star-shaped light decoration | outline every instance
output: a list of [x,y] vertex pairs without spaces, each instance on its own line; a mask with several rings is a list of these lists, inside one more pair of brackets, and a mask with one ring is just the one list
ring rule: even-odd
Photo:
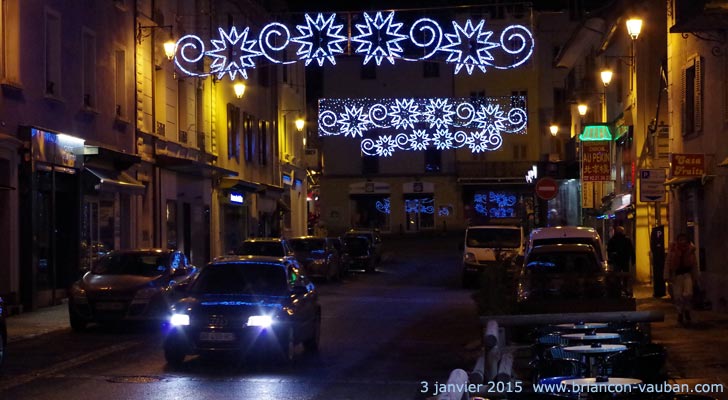
[[438,129],[434,135],[433,142],[437,150],[444,150],[452,148],[453,142],[453,136],[447,128]]
[[489,66],[494,59],[489,50],[499,46],[497,43],[487,41],[493,35],[493,31],[483,31],[485,21],[481,20],[475,27],[471,20],[467,20],[464,26],[460,26],[456,21],[452,21],[455,33],[446,33],[445,36],[449,43],[441,47],[441,51],[449,52],[446,62],[456,63],[455,74],[459,73],[464,65],[469,75],[473,72],[474,68],[478,67],[482,72],[486,72],[486,66]]
[[448,103],[448,99],[440,98],[429,99],[429,103],[426,107],[424,114],[426,122],[428,122],[431,128],[437,128],[438,130],[444,127],[452,124],[452,116],[456,113],[453,110],[453,104]]
[[256,39],[248,40],[249,28],[246,27],[242,32],[238,33],[236,28],[232,27],[228,33],[219,27],[220,39],[210,40],[216,49],[210,50],[206,54],[214,59],[210,65],[210,73],[216,75],[217,79],[221,79],[227,73],[232,81],[236,76],[239,72],[244,79],[248,79],[247,68],[255,68],[254,58],[260,56],[262,53],[256,49],[258,43]]
[[480,130],[472,133],[468,140],[468,147],[471,149],[472,153],[479,153],[484,151],[489,150],[490,136],[486,130]]
[[344,134],[345,137],[350,136],[354,138],[358,136],[363,138],[363,132],[367,130],[369,121],[367,116],[363,111],[363,107],[357,107],[353,105],[345,107],[345,112],[341,114],[340,122],[342,125],[341,130]]
[[477,124],[479,128],[484,128],[489,134],[497,134],[505,129],[505,123],[508,119],[508,117],[504,115],[504,111],[500,109],[500,106],[496,104],[486,104],[479,107],[476,113],[474,120]]
[[381,135],[376,141],[374,145],[377,151],[377,155],[387,157],[392,156],[396,148],[398,147],[396,142],[391,135]]
[[410,149],[416,151],[425,150],[431,140],[427,132],[423,129],[415,130],[414,133],[410,134],[408,140],[410,144]]
[[414,123],[416,123],[419,114],[418,107],[415,103],[414,99],[397,99],[390,109],[390,115],[392,118],[392,125],[396,128],[401,128],[406,129],[407,127],[414,128]]
[[367,64],[373,57],[377,65],[381,64],[382,59],[386,58],[391,64],[394,64],[394,58],[402,56],[403,49],[399,42],[406,39],[408,36],[398,33],[404,23],[393,23],[394,11],[388,13],[386,17],[383,17],[381,12],[377,12],[373,20],[368,13],[364,13],[365,23],[355,25],[360,34],[356,36],[352,36],[351,40],[360,43],[354,52],[365,55],[364,64]]
[[322,13],[318,13],[315,20],[308,14],[305,14],[306,25],[296,25],[301,35],[290,40],[302,44],[296,54],[305,60],[306,67],[315,59],[321,67],[326,59],[334,65],[336,64],[334,56],[344,52],[342,43],[347,41],[347,37],[341,34],[343,24],[336,25],[335,20],[336,14],[332,14],[325,18]]

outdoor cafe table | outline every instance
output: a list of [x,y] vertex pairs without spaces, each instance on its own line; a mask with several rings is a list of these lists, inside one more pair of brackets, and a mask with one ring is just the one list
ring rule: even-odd
[[626,350],[627,346],[616,344],[603,344],[598,346],[588,345],[565,346],[562,350],[580,354],[586,358],[590,358],[587,364],[589,369],[588,373],[590,374],[594,370],[593,365],[595,358],[603,357],[613,353],[617,353]]
[[586,323],[579,323],[575,324],[571,323],[554,325],[557,327],[562,329],[573,330],[585,330],[602,329],[607,327],[609,325],[606,323],[599,323],[590,322]]

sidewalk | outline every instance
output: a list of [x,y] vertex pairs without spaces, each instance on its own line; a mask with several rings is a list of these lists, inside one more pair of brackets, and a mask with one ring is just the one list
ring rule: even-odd
[[652,340],[665,346],[668,353],[668,374],[671,378],[670,383],[685,383],[690,385],[703,384],[722,384],[724,388],[724,393],[710,393],[716,398],[728,400],[728,345],[728,314],[709,311],[692,311],[693,324],[688,328],[682,327],[677,322],[677,314],[669,297],[659,298],[652,297],[652,287],[648,285],[642,285],[634,287],[634,294],[637,301],[637,310],[655,310],[665,312],[665,322],[651,323],[652,331]]
[[27,312],[7,317],[6,321],[8,336],[8,343],[22,340],[64,329],[70,329],[67,304],[65,303],[49,307],[44,307],[32,312]]

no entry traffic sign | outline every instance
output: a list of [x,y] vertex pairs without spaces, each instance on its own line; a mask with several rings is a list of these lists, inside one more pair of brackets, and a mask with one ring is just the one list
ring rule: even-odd
[[558,193],[558,185],[557,181],[552,178],[545,177],[540,179],[536,182],[535,191],[537,196],[542,199],[547,201],[555,198]]

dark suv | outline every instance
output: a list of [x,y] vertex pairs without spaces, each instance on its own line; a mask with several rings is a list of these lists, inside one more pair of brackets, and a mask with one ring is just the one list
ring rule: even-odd
[[252,238],[246,240],[234,251],[234,255],[247,255],[266,256],[282,258],[290,258],[294,257],[294,253],[286,239],[278,238]]

